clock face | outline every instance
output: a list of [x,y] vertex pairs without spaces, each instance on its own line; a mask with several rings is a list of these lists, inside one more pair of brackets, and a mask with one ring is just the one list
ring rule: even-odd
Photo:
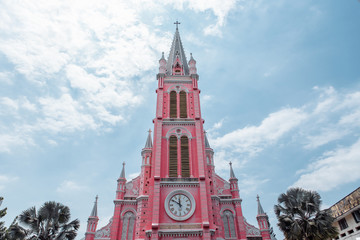
[[192,195],[188,192],[184,190],[175,190],[168,195],[165,201],[165,209],[168,215],[175,220],[182,221],[187,219],[191,217],[195,210],[195,201]]
[[172,214],[179,217],[187,215],[190,212],[191,208],[191,202],[189,198],[186,195],[182,194],[176,194],[170,198],[169,207]]

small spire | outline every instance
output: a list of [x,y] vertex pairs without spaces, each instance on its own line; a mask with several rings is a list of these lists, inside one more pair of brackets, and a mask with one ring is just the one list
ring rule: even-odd
[[152,142],[151,133],[151,129],[149,129],[148,133],[149,133],[147,138],[146,143],[144,148],[152,148]]
[[122,170],[120,175],[120,179],[121,178],[125,179],[125,162],[123,162],[122,166],[123,164]]
[[211,148],[208,140],[207,137],[206,133],[208,132],[204,131],[205,144],[205,148]]
[[260,202],[259,195],[257,195],[258,209],[258,215],[264,215],[265,213],[262,207]]
[[186,58],[185,52],[183,48],[181,40],[179,31],[178,30],[178,25],[181,24],[177,21],[173,24],[176,24],[176,30],[174,36],[169,54],[169,56],[166,64],[166,68],[167,74],[172,74],[172,69],[178,58],[183,68],[184,73],[185,75],[189,75],[189,67]]
[[236,178],[232,167],[232,163],[231,160],[229,164],[230,166],[230,180],[232,178]]
[[95,217],[97,217],[97,209],[98,195],[96,195],[96,196],[93,208],[91,213],[90,216]]
[[196,61],[195,60],[193,57],[192,53],[190,53],[190,61],[188,62],[192,61]]
[[164,53],[165,52],[162,52],[162,56],[160,60],[165,60]]

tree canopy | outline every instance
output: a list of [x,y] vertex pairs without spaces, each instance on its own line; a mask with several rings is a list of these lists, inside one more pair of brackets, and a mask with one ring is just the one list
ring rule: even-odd
[[332,225],[334,220],[329,209],[320,210],[321,202],[321,196],[315,191],[311,191],[300,188],[291,188],[285,193],[281,194],[278,198],[278,204],[273,207],[278,220],[278,225],[280,229],[284,234],[287,240],[311,240],[330,239],[336,237],[338,233],[336,228]]
[[29,240],[27,239],[36,240],[71,240],[76,237],[76,233],[79,228],[80,224],[78,218],[70,222],[70,209],[62,204],[52,201],[50,201],[43,204],[37,212],[35,207],[32,207],[22,212],[17,218],[10,228],[11,239],[22,240]]

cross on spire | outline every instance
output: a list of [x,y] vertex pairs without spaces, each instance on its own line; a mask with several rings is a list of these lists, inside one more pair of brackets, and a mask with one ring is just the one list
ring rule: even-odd
[[177,21],[173,23],[176,24],[176,30],[178,30],[178,25],[182,23],[179,22]]

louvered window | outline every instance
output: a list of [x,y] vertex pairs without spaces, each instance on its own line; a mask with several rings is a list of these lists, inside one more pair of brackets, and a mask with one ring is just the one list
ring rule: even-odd
[[187,137],[186,136],[182,136],[181,139],[181,173],[182,177],[190,177],[189,160],[189,142]]
[[186,93],[183,91],[181,91],[179,95],[180,99],[180,118],[187,118],[187,108]]
[[175,136],[171,136],[169,139],[169,177],[177,177],[177,137]]
[[177,118],[177,95],[175,91],[171,91],[170,94],[170,118]]
[[133,238],[134,229],[135,223],[135,217],[134,213],[130,212],[126,212],[123,218],[122,231],[121,236],[121,240],[132,240]]
[[225,210],[222,217],[224,226],[225,239],[230,238],[236,238],[235,227],[234,218],[233,213],[229,210]]

